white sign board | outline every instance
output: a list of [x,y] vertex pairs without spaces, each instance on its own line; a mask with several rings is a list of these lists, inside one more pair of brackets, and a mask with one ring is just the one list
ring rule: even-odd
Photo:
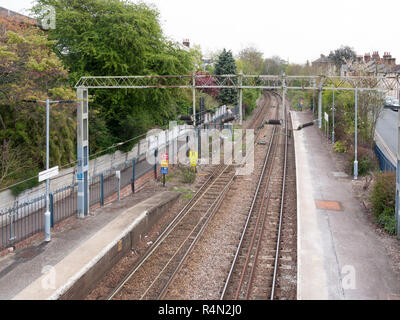
[[58,175],[59,171],[59,167],[57,166],[52,168],[51,168],[47,170],[43,171],[39,173],[39,182],[46,180]]
[[116,171],[116,175],[117,179],[120,179],[120,171]]
[[329,116],[326,112],[324,113],[325,121],[329,122]]

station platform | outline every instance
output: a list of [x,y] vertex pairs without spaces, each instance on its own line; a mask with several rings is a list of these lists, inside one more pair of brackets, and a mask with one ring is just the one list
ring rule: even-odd
[[76,219],[63,230],[52,234],[52,240],[46,244],[42,239],[33,245],[10,254],[0,259],[0,300],[7,300],[83,299],[91,290],[94,282],[102,277],[112,265],[127,253],[139,240],[142,234],[146,233],[162,214],[168,210],[178,198],[180,194],[176,192],[166,191],[161,192],[149,191],[142,191],[97,209],[83,220]]
[[314,121],[311,111],[298,112],[292,111],[293,133],[295,145],[297,176],[298,240],[298,299],[302,300],[347,299],[398,299],[400,292],[400,280],[391,267],[390,259],[383,242],[367,219],[365,210],[353,195],[352,190],[352,177],[344,174],[335,158],[335,154],[329,153],[328,142],[319,128],[313,125],[296,131],[298,125]]

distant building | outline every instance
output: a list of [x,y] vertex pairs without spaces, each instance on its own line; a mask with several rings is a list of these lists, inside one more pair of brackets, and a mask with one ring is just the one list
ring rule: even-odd
[[319,74],[330,75],[334,75],[336,71],[336,69],[335,65],[332,60],[328,57],[322,54],[321,54],[319,59],[312,61],[312,66],[313,70]]
[[182,48],[186,51],[188,52],[190,49],[190,43],[189,39],[184,39],[182,43]]
[[[365,53],[364,56],[358,56],[355,62],[344,65],[341,67],[341,71],[340,73],[342,77],[351,76],[377,76],[386,77],[400,76],[400,65],[396,65],[396,58],[392,57],[391,53],[386,51],[382,57],[381,57],[378,51],[374,51],[372,55],[369,53]],[[396,89],[385,93],[389,96],[400,98],[400,94],[398,90]]]
[[357,56],[356,61],[350,64],[343,65],[341,69],[341,76],[354,76],[363,75],[367,76],[380,75],[384,75],[392,72],[392,71],[396,66],[396,58],[393,58],[389,52],[385,52],[382,58],[380,56],[378,50],[372,53],[374,54],[367,53],[363,56]]
[[0,16],[7,18],[9,18],[17,22],[22,23],[34,25],[38,26],[37,20],[21,14],[5,8],[4,7],[0,7]]

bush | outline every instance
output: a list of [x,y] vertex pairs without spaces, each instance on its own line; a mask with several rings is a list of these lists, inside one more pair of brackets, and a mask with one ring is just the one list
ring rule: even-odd
[[[365,175],[375,170],[378,166],[376,157],[371,149],[366,148],[362,147],[358,147],[358,175],[361,176]],[[349,165],[351,169],[351,174],[354,175],[354,155],[353,155],[349,164]]]
[[373,212],[375,221],[385,229],[389,234],[394,234],[396,228],[395,213],[395,200],[396,180],[396,176],[395,172],[386,172],[384,173],[379,173],[376,177],[370,197]]
[[[39,185],[38,177],[39,169],[30,169],[23,171],[23,173],[26,177],[34,177],[34,178],[17,184],[10,188],[14,196],[17,196],[26,190],[30,189]],[[23,179],[21,174],[21,176],[18,180]]]
[[334,147],[334,151],[337,153],[346,153],[347,151],[347,147],[345,142],[343,142],[337,141],[336,143],[335,141]]
[[382,213],[382,214],[375,218],[375,220],[380,226],[384,228],[384,230],[388,232],[389,234],[394,235],[396,232],[396,220],[394,212],[395,211],[389,208],[386,208]]
[[196,175],[192,168],[193,167],[184,167],[186,168],[182,168],[181,173],[182,171],[182,182],[185,183],[193,183],[195,181]]

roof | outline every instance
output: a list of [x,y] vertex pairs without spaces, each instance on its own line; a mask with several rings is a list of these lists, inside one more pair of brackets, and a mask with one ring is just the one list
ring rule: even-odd
[[397,65],[393,67],[390,71],[393,73],[400,73],[400,65]]
[[32,18],[16,12],[3,7],[0,7],[0,16],[8,17],[12,17],[15,19],[20,21],[21,22],[36,25],[38,24],[36,20]]
[[323,55],[321,55],[321,57],[314,61],[311,62],[313,63],[327,63],[331,62],[329,58]]

